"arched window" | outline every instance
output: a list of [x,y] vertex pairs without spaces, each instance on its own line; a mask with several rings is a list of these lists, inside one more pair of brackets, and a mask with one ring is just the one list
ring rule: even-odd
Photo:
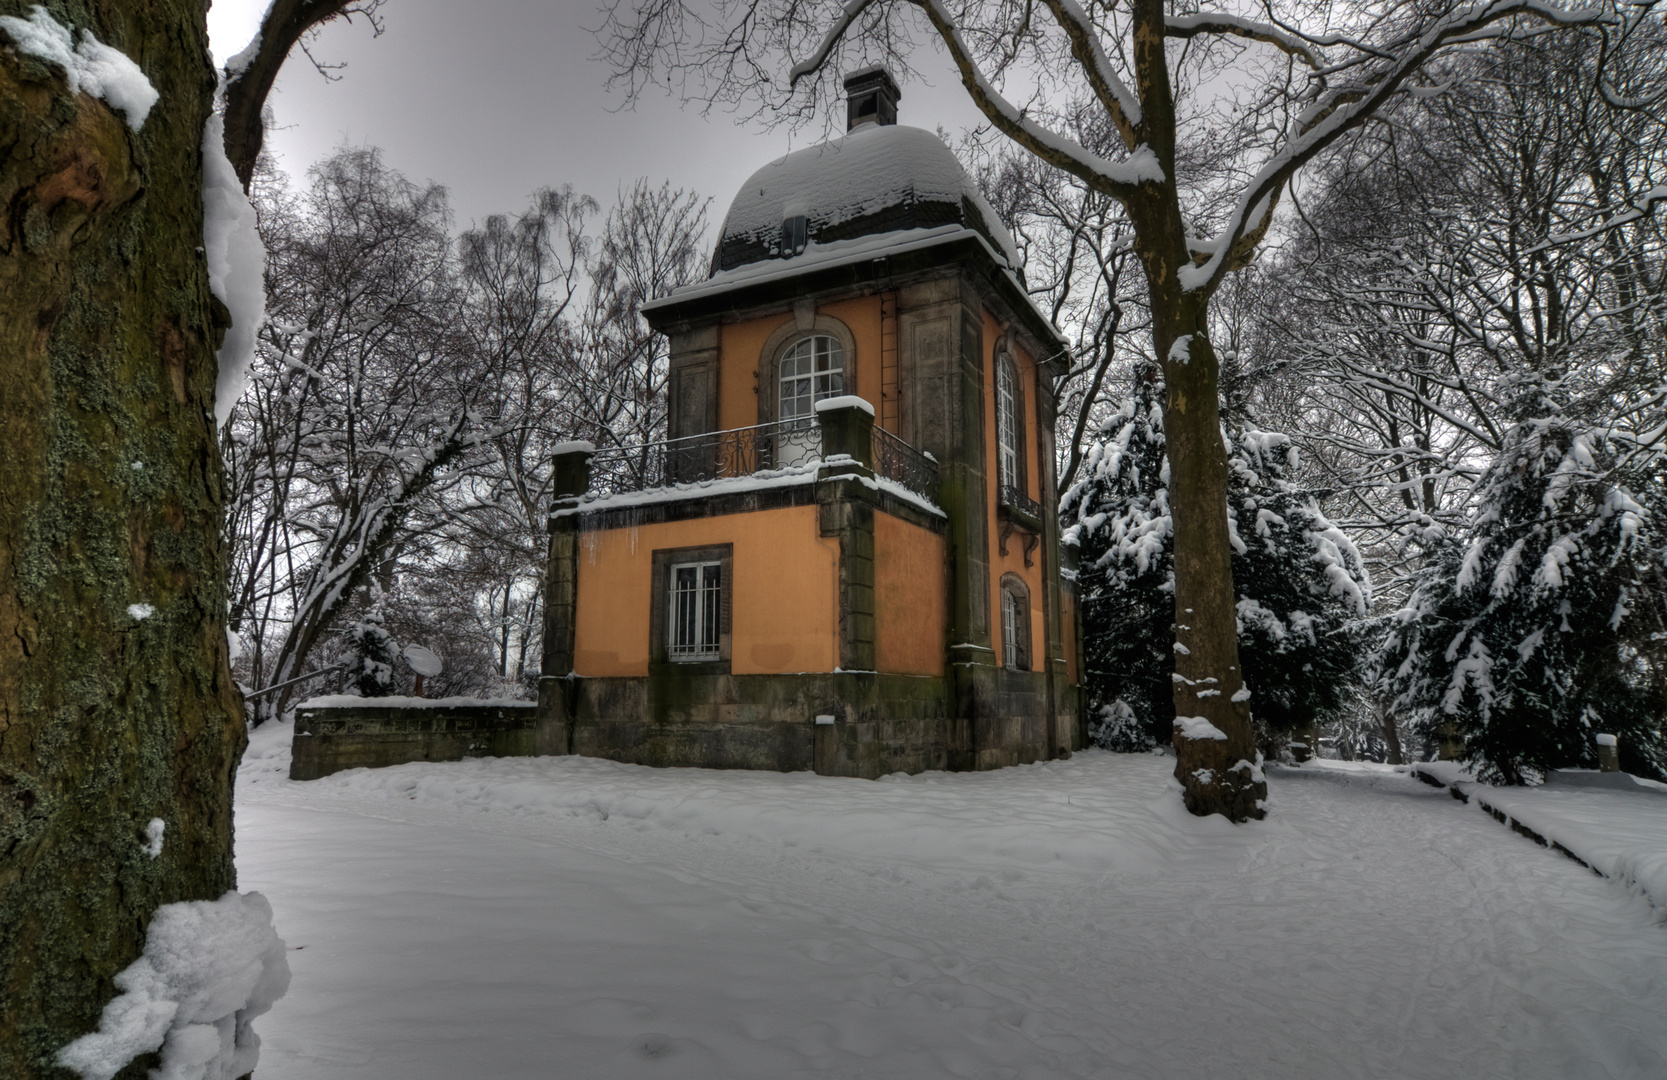
[[1003,667],[1014,670],[1031,670],[1029,596],[1027,587],[1023,579],[1013,574],[1004,574],[1001,580],[1001,654]]
[[778,366],[778,420],[808,419],[813,416],[815,402],[844,394],[844,350],[838,340],[829,335],[814,335],[799,339],[784,352]]
[[996,367],[997,470],[999,488],[1013,491],[1021,495],[1028,495],[1025,475],[1023,394],[1016,367],[1010,354],[1004,352],[998,356]]

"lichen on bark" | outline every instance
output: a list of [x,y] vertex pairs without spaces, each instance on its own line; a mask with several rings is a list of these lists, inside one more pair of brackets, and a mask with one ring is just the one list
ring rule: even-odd
[[[26,1078],[68,1075],[51,1061],[60,1046],[97,1027],[101,1009],[116,993],[112,978],[140,954],[149,917],[163,903],[217,897],[236,885],[231,858],[231,778],[243,741],[242,706],[227,668],[221,542],[221,476],[212,418],[216,337],[202,245],[201,134],[215,88],[201,0],[87,0],[46,5],[58,21],[86,29],[135,60],[162,96],[139,132],[101,99],[69,92],[61,72],[0,42],[0,412],[0,998],[0,1076]],[[144,851],[150,819],[166,821],[166,840],[157,858]],[[0,14],[25,16],[31,3],[0,0]],[[155,613],[136,619],[128,607],[143,603]],[[142,1059],[120,1075],[144,1076]]]

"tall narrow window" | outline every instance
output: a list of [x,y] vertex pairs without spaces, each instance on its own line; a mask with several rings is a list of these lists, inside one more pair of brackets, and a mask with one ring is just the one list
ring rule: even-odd
[[1023,492],[1023,484],[1020,478],[1019,448],[1020,444],[1018,396],[1015,375],[1011,363],[1004,358],[997,364],[997,403],[998,481],[999,486]]
[[667,655],[669,659],[690,661],[717,659],[720,649],[722,598],[722,567],[720,562],[674,564],[669,568],[668,629]]
[[808,419],[813,416],[815,402],[845,394],[843,374],[844,350],[835,338],[823,334],[800,339],[783,354],[779,367],[778,420]]
[[1019,640],[1018,636],[1019,616],[1018,600],[1010,590],[1003,589],[1002,594],[1002,621],[1003,665],[1013,670],[1019,667]]
[[1031,670],[1029,590],[1021,577],[1010,573],[1003,575],[1000,585],[1002,666],[1012,670]]

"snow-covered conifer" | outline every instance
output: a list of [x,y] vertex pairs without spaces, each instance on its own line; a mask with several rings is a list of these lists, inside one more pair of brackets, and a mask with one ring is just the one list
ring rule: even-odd
[[[1173,717],[1173,552],[1162,409],[1162,369],[1149,363],[1138,368],[1131,394],[1100,430],[1084,461],[1083,478],[1062,500],[1062,513],[1080,545],[1085,674],[1091,714],[1090,733],[1096,744],[1119,750],[1138,750],[1169,741]],[[1371,583],[1360,555],[1348,538],[1322,514],[1313,495],[1288,479],[1296,457],[1288,437],[1239,422],[1228,436],[1230,523],[1240,653],[1254,718],[1271,731],[1285,731],[1322,721],[1343,707],[1353,680],[1357,620],[1366,613]]]
[[1482,779],[1518,785],[1555,766],[1596,766],[1596,735],[1617,734],[1634,768],[1661,775],[1667,764],[1662,717],[1667,701],[1663,553],[1667,541],[1657,517],[1647,509],[1660,482],[1647,474],[1631,490],[1617,470],[1617,451],[1605,430],[1580,423],[1557,407],[1555,381],[1530,380],[1500,450],[1478,483],[1473,510],[1464,532],[1436,539],[1405,606],[1393,615],[1376,657],[1381,683],[1427,736],[1458,738]]
[[351,625],[343,635],[346,665],[344,692],[366,697],[390,696],[394,690],[394,665],[398,655],[398,647],[384,627],[382,617],[374,612]]

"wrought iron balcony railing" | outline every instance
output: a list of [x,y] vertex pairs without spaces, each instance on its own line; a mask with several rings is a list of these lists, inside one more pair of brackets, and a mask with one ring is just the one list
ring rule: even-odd
[[1003,484],[998,488],[998,503],[1002,509],[1015,512],[1020,516],[1020,523],[1039,529],[1042,516],[1042,507],[1037,501],[1030,498],[1022,491],[1014,486]]
[[915,493],[935,502],[938,485],[938,468],[935,459],[929,454],[913,447],[896,436],[876,426],[873,430],[873,469],[879,475],[894,481]]
[[813,462],[820,457],[820,432],[813,421],[791,420],[649,443],[599,449],[590,459],[591,494],[603,496],[690,483],[745,476]]
[[[589,495],[594,498],[684,484],[743,477],[789,468],[814,465],[823,458],[821,427],[813,417],[795,419],[650,443],[603,448],[589,455]],[[934,459],[880,428],[872,428],[872,470],[935,504],[937,496],[938,468]]]

